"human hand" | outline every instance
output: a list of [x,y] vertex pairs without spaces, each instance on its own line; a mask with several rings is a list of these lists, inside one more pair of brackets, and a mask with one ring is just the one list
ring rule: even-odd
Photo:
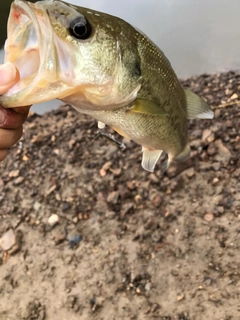
[[[25,107],[10,109],[5,109],[0,106],[0,161],[2,161],[6,156],[9,148],[17,142],[21,138],[22,134],[22,123],[26,120],[30,107]],[[19,73],[17,69],[10,63],[6,63],[0,66],[0,95],[4,93],[16,83],[19,79]]]

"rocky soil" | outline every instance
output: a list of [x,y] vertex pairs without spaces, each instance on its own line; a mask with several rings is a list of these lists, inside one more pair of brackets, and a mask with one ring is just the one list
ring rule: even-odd
[[[160,162],[155,173],[150,174],[141,168],[141,147],[132,142],[124,141],[126,149],[122,150],[101,136],[96,138],[97,128],[95,121],[76,112],[70,106],[63,106],[58,110],[39,116],[33,113],[25,124],[23,138],[11,151],[8,157],[0,166],[0,320],[74,320],[78,319],[111,320],[133,320],[150,319],[173,320],[231,320],[240,319],[240,133],[240,102],[237,97],[240,90],[240,73],[230,72],[218,75],[204,75],[183,81],[183,85],[204,96],[215,110],[215,120],[189,121],[189,135],[192,152],[190,158],[181,163],[174,163],[164,175],[160,176]],[[121,137],[114,133],[117,140],[122,141]]]

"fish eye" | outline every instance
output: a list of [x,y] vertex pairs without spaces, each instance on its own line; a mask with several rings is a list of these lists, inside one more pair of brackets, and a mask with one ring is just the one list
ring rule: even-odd
[[75,19],[70,23],[70,31],[72,36],[76,38],[81,40],[85,40],[90,37],[92,29],[88,21],[83,17],[79,17]]

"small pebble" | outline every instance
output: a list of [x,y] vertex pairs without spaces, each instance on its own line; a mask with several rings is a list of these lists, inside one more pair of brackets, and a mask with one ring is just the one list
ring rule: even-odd
[[9,177],[14,177],[15,178],[19,176],[20,170],[13,170],[9,172]]
[[212,133],[211,130],[207,129],[205,129],[204,131],[203,129],[202,136],[202,140],[204,143],[207,139],[208,138],[210,137]]
[[9,229],[8,231],[4,233],[0,239],[0,245],[3,250],[6,251],[10,250],[14,245],[16,242],[16,238],[15,234],[12,229]]
[[57,234],[54,238],[55,245],[59,245],[60,244],[64,241],[66,237],[65,234]]
[[177,301],[181,301],[185,299],[185,295],[183,294],[181,294],[177,296]]
[[35,203],[34,201],[33,207],[35,211],[39,211],[39,210],[41,207],[41,202],[40,204],[37,200]]
[[66,212],[70,207],[70,204],[68,202],[64,202],[62,205],[62,212]]
[[24,177],[20,177],[22,176],[19,177],[14,180],[14,184],[16,185],[20,185],[24,180]]
[[230,98],[230,100],[233,100],[238,99],[238,94],[234,93]]
[[214,179],[213,177],[212,184],[214,186],[216,186],[219,182],[219,180],[216,176]]
[[214,215],[210,212],[208,214],[207,212],[204,216],[204,220],[208,222],[210,222],[214,219]]
[[121,208],[121,213],[124,215],[128,213],[129,213],[130,210],[133,209],[134,206],[133,203],[129,202],[125,203],[124,203]]
[[118,201],[119,197],[119,193],[118,191],[114,191],[110,193],[107,198],[107,202],[112,204],[116,204]]
[[145,290],[148,291],[152,290],[151,289],[151,283],[149,282],[147,282],[145,286]]
[[142,198],[139,194],[135,196],[134,199],[136,203],[137,205],[138,203],[138,205],[142,203]]
[[82,236],[80,235],[76,235],[72,236],[69,240],[69,248],[72,249],[82,241]]
[[191,178],[195,176],[195,173],[194,168],[191,168],[187,170],[186,174],[188,178]]
[[78,221],[78,217],[76,216],[72,219],[73,223],[75,223],[75,225]]
[[215,162],[215,164],[214,162],[212,166],[214,171],[219,171],[220,167],[220,162]]
[[161,194],[162,193],[156,193],[151,200],[152,203],[156,208],[160,206],[163,200],[163,198]]
[[49,217],[48,222],[50,226],[52,226],[56,225],[59,221],[59,216],[57,214],[53,214]]

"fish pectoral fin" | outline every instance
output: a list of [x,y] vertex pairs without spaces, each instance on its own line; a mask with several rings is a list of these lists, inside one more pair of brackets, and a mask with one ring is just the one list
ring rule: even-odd
[[120,129],[116,127],[112,126],[110,127],[117,132],[117,133],[123,137],[129,139],[127,140],[131,140],[131,138],[124,132]]
[[184,89],[185,94],[186,98],[187,106],[187,114],[189,119],[213,119],[214,115],[214,114],[210,107],[205,101],[205,100],[200,97],[191,91],[186,89]]
[[143,147],[142,150],[143,155],[142,158],[142,166],[146,171],[153,172],[156,164],[161,155],[163,151],[161,150],[150,150],[147,148]]
[[105,128],[106,125],[102,122],[100,121],[98,121],[98,128],[101,129]]
[[165,109],[160,107],[162,106],[155,104],[155,103],[145,99],[135,99],[130,109],[127,110],[127,112],[132,112],[145,114],[152,115],[159,115],[168,116],[168,113],[164,110]]
[[189,145],[187,143],[187,145],[183,151],[179,154],[178,155],[174,160],[177,161],[182,161],[188,157],[189,157],[190,153],[191,150]]

